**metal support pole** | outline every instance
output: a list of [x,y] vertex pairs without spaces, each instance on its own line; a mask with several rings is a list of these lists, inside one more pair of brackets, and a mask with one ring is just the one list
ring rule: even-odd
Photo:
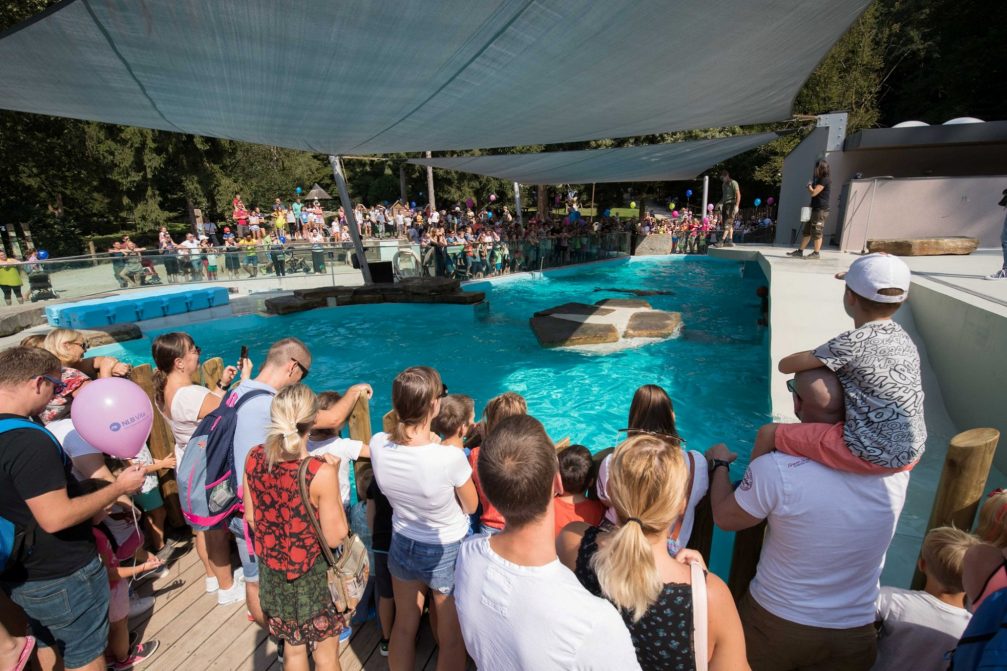
[[705,216],[707,212],[708,201],[709,185],[709,176],[704,174],[703,181],[702,211],[702,216]]
[[333,174],[339,191],[340,200],[346,217],[347,223],[365,284],[373,284],[369,266],[366,259],[352,203],[348,193],[342,165],[338,156],[330,155],[329,160],[333,170]]
[[514,190],[515,205],[518,224],[523,230],[523,217],[520,187],[519,183],[515,181],[513,184]]
[[[431,212],[437,209],[434,188],[433,167],[428,165],[426,166],[427,178],[428,202],[431,210]],[[426,158],[431,159],[432,155],[431,151],[426,151]]]

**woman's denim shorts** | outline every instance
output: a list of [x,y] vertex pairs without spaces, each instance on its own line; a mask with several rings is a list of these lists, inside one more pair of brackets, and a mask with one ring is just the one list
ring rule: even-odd
[[454,587],[455,565],[461,541],[445,544],[431,544],[419,542],[393,532],[388,558],[388,569],[392,576],[398,580],[422,582],[433,590],[445,595],[452,595]]

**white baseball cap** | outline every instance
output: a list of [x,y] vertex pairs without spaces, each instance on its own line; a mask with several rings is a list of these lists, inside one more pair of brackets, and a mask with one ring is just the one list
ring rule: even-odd
[[[911,280],[910,268],[900,258],[884,253],[873,253],[857,258],[852,264],[847,272],[836,274],[837,279],[844,279],[849,289],[858,295],[870,300],[882,303],[901,303],[907,299]],[[902,293],[897,295],[884,295],[878,291],[890,288],[902,289]]]

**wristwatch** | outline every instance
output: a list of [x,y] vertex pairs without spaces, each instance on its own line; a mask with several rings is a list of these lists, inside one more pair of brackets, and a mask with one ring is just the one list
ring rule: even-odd
[[710,459],[710,465],[709,470],[711,474],[718,468],[722,466],[730,470],[730,462],[725,460],[719,459]]

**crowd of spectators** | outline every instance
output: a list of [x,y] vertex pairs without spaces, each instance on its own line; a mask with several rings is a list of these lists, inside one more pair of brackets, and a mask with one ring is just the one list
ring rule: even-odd
[[[464,669],[469,656],[484,669],[943,669],[947,652],[966,656],[986,639],[967,635],[971,614],[1001,609],[1007,590],[1007,495],[997,489],[984,504],[975,535],[950,528],[931,529],[924,540],[919,567],[926,577],[924,590],[879,589],[881,571],[925,437],[918,353],[909,337],[891,318],[909,293],[909,270],[896,258],[874,253],[857,260],[846,275],[843,301],[855,327],[815,349],[782,358],[799,424],[766,424],[754,438],[753,460],[744,473],[731,474],[736,454],[724,444],[688,451],[669,394],[656,384],[639,387],[629,405],[625,440],[613,447],[556,444],[519,394],[506,392],[488,401],[478,422],[472,398],[451,393],[435,368],[407,367],[391,383],[391,428],[365,443],[339,437],[356,402],[373,394],[368,384],[317,394],[305,385],[312,366],[311,351],[294,337],[273,344],[258,370],[248,358],[226,368],[214,389],[191,384],[202,352],[187,333],[162,334],[153,343],[155,403],[175,437],[175,455],[155,461],[146,449],[128,463],[100,455],[77,434],[68,416],[76,393],[94,377],[129,374],[129,368],[111,358],[88,359],[82,334],[61,329],[0,353],[0,516],[32,534],[30,552],[14,551],[0,577],[3,590],[27,615],[31,632],[0,628],[0,668],[21,669],[36,645],[42,668],[127,670],[156,654],[157,640],[130,640],[127,620],[153,604],[131,593],[139,578],[162,575],[178,543],[165,537],[156,473],[179,465],[199,420],[220,408],[234,408],[236,424],[228,449],[243,492],[244,512],[196,532],[196,546],[205,571],[205,589],[223,606],[245,601],[250,618],[277,639],[285,669],[339,669],[339,642],[349,636],[354,619],[332,599],[322,546],[339,547],[352,531],[371,540],[373,597],[357,606],[358,621],[373,604],[391,670],[413,669],[418,628],[427,611],[439,646],[438,669]],[[729,532],[769,525],[755,577],[738,601],[689,545],[697,505],[708,493],[715,524]],[[351,460],[358,501],[351,506]],[[11,622],[12,603],[3,603],[4,623]],[[234,548],[241,568],[231,571]]]

